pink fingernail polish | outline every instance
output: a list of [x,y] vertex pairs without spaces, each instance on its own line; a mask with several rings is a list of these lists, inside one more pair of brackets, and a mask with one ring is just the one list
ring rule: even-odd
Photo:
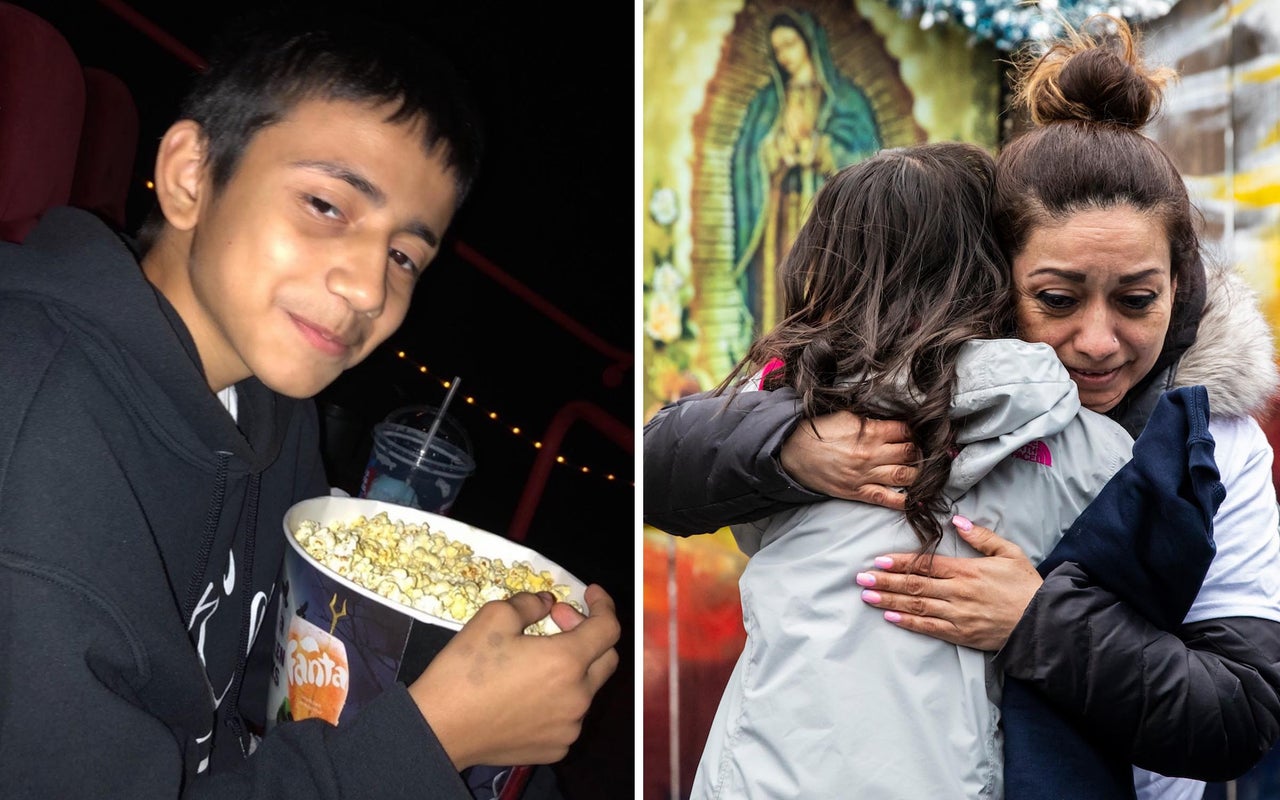
[[868,587],[874,586],[876,582],[875,576],[869,573],[863,572],[856,573],[855,579],[856,583],[861,586]]
[[955,515],[952,519],[953,524],[959,531],[967,532],[972,529],[973,523],[966,518],[960,515]]
[[881,602],[882,598],[879,593],[871,590],[863,590],[861,596],[864,601],[871,604],[877,604]]
[[901,616],[898,612],[890,611],[884,611],[884,619],[891,623],[897,623],[901,621]]
[[886,569],[890,568],[894,565],[893,559],[887,556],[882,556],[874,558],[874,564],[878,567]]

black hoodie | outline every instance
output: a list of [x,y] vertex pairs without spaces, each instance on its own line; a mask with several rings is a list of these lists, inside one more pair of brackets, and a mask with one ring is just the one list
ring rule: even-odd
[[238,425],[207,386],[194,343],[174,308],[149,284],[125,243],[86,211],[51,211],[23,245],[0,245],[0,637],[0,784],[6,797],[168,798],[173,797],[471,797],[403,686],[398,686],[339,729],[316,720],[280,724],[259,743],[249,734],[264,718],[274,610],[270,604],[285,545],[281,519],[291,503],[326,492],[314,403],[278,396],[253,378],[237,384]]

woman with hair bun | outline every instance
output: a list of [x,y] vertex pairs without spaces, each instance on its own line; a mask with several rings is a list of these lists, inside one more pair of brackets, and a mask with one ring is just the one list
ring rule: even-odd
[[[1111,417],[1134,435],[1143,432],[1159,398],[1177,387],[1205,386],[1212,411],[1209,428],[1226,497],[1213,515],[1206,564],[1188,564],[1190,600],[1173,624],[1153,622],[1166,598],[1134,589],[1155,584],[1114,579],[1131,565],[1069,558],[1042,563],[1040,571],[1010,538],[1026,536],[993,516],[960,534],[986,558],[937,557],[922,563],[909,552],[884,554],[858,578],[865,602],[898,627],[996,654],[1011,684],[1023,683],[1087,736],[1096,756],[1132,765],[1137,797],[1193,800],[1203,795],[1204,783],[1238,777],[1259,761],[1280,737],[1280,523],[1271,476],[1272,452],[1257,421],[1279,386],[1271,330],[1245,283],[1226,266],[1206,263],[1186,187],[1169,157],[1142,129],[1158,111],[1170,72],[1144,66],[1137,38],[1122,20],[1100,16],[1019,67],[1016,98],[1034,123],[996,157],[994,223],[1010,265],[1018,337],[1050,345],[1074,381],[1084,407]],[[915,481],[918,463],[899,427],[838,411],[802,424],[795,393],[784,387],[730,405],[704,395],[683,399],[645,424],[645,522],[676,534],[693,534],[836,496],[900,508],[914,499],[890,490]],[[1162,501],[1099,509],[1093,521],[1149,547],[1162,544]],[[1077,775],[1050,772],[1044,761],[1009,775],[1009,797],[1113,796],[1078,790]]]
[[[1216,553],[1180,626],[1160,631],[1115,599],[1126,587],[1110,585],[1089,594],[1078,590],[1098,576],[1068,562],[1047,573],[1043,586],[1027,583],[1028,614],[1014,603],[1006,623],[1013,629],[998,658],[1008,675],[1048,694],[1071,718],[1091,721],[1099,749],[1141,766],[1134,775],[1141,798],[1199,798],[1204,784],[1157,774],[1223,779],[1238,775],[1261,758],[1280,733],[1276,669],[1280,653],[1280,583],[1276,499],[1270,475],[1272,452],[1257,422],[1278,386],[1271,332],[1244,283],[1226,268],[1205,264],[1185,183],[1165,151],[1142,131],[1157,112],[1172,71],[1144,67],[1134,35],[1122,21],[1105,17],[1092,20],[1112,29],[1096,37],[1074,32],[1037,59],[1023,62],[1016,99],[1029,110],[1034,127],[1008,145],[998,158],[994,217],[1013,270],[1019,336],[1052,345],[1079,388],[1083,405],[1108,414],[1136,437],[1161,393],[1178,386],[1206,385],[1213,413],[1210,428],[1227,496],[1212,522]],[[1070,648],[1047,654],[1044,639],[1075,643],[1103,628],[1120,641],[1110,649]],[[880,607],[892,611],[904,603],[904,582],[877,574]],[[950,578],[912,586],[953,609],[958,582]],[[1088,677],[1074,685],[1063,676],[1075,671]],[[952,565],[938,562],[934,572],[944,579]],[[1040,775],[1021,775],[1022,782],[1045,779]]]

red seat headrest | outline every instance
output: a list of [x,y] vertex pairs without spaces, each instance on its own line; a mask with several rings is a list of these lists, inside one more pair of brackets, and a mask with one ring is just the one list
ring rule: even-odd
[[124,230],[126,223],[126,209],[139,133],[139,115],[131,93],[126,85],[120,78],[99,68],[87,67],[84,71],[86,95],[85,113],[69,203],[73,206],[94,212],[118,230]]
[[44,212],[69,201],[85,106],[85,85],[80,63],[65,38],[50,23],[27,10],[0,1],[0,239],[20,243]]

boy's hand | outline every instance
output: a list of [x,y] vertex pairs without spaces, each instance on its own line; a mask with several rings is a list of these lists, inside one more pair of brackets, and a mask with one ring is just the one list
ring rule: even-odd
[[584,619],[565,604],[557,604],[556,622],[566,632],[549,636],[523,635],[524,628],[547,615],[554,605],[549,597],[520,592],[508,600],[489,602],[459,631],[408,690],[458,771],[477,764],[508,765],[553,763],[563,758],[580,733],[582,721],[596,692],[614,672],[620,659],[614,647],[621,633],[613,600],[594,583],[585,590],[589,613]]

